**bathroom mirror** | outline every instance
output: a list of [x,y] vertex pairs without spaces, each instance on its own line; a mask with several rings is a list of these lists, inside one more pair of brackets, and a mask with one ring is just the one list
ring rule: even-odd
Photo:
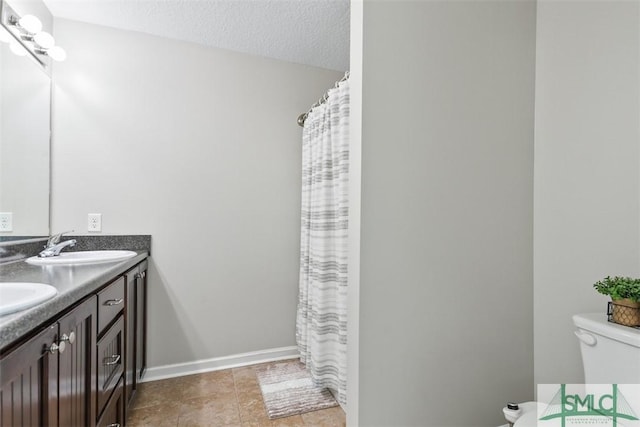
[[0,42],[0,245],[14,244],[18,241],[49,235],[50,153],[50,127],[51,81],[42,66],[28,56],[18,56],[12,52],[8,42]]

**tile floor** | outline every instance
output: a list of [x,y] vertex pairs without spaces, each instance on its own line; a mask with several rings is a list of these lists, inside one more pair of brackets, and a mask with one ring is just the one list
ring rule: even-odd
[[127,426],[132,427],[210,427],[255,427],[270,426],[345,427],[345,414],[339,406],[332,408],[274,420],[270,420],[266,412],[254,368],[261,365],[250,366],[144,383],[140,384],[133,405],[128,413]]

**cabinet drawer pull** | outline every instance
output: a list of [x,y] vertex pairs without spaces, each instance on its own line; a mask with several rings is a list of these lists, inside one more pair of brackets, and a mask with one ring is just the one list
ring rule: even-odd
[[111,299],[104,302],[104,305],[109,306],[113,306],[121,304],[124,300],[123,298],[118,298],[120,299]]
[[119,355],[112,355],[112,356],[104,358],[103,363],[104,366],[109,366],[118,364],[121,358],[121,356]]
[[45,349],[45,351],[54,354],[57,352],[62,353],[64,352],[66,345],[64,341],[60,341],[58,344],[54,343],[49,347]]
[[122,425],[119,423],[113,423],[111,424],[110,424],[106,427],[119,427]]
[[69,344],[73,344],[75,341],[75,332],[71,331],[69,335],[65,334],[62,335],[61,340],[63,342],[68,342]]

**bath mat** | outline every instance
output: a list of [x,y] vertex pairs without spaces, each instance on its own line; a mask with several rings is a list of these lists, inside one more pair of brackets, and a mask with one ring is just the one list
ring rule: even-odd
[[281,418],[333,407],[338,405],[329,390],[315,387],[309,374],[301,362],[294,360],[293,361],[279,362],[256,368],[256,374],[262,393],[267,412],[270,419]]

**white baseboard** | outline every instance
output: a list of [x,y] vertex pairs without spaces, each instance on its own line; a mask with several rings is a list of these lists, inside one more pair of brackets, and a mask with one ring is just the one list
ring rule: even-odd
[[281,360],[291,359],[300,357],[296,346],[291,346],[264,350],[233,355],[189,362],[167,365],[152,367],[148,367],[143,378],[139,382],[146,382],[188,375],[245,366],[250,365]]

